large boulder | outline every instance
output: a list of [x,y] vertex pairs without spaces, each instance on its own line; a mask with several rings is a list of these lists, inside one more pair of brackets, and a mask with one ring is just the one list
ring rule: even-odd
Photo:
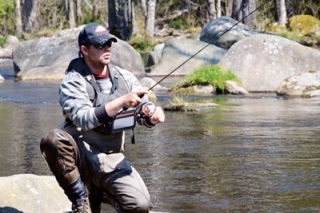
[[[55,79],[59,80],[63,78],[69,61],[78,56],[78,47],[77,38],[79,33],[83,26],[77,28],[64,30],[50,37],[44,37],[22,42],[13,50],[13,60],[15,71],[19,78],[24,80],[31,79]],[[117,65],[134,73],[135,75],[140,76],[144,75],[144,67],[142,59],[140,55],[134,48],[124,41],[118,39],[118,42],[113,45],[111,63]]]
[[53,176],[40,176],[29,174],[21,174],[5,177],[0,177],[0,187],[1,191],[0,196],[0,212],[11,213],[17,213],[21,212],[26,213],[49,213],[66,212],[71,210],[71,204]]
[[[70,212],[71,208],[71,203],[58,184],[56,180],[53,176],[39,176],[31,174],[20,174],[6,177],[0,177],[0,187],[1,191],[0,196],[0,213],[65,213]],[[110,205],[104,204],[102,206],[102,212],[106,212],[115,213],[115,211]],[[159,212],[153,211],[150,213],[169,213],[167,212]]]
[[270,35],[256,35],[249,38],[243,39],[234,44],[220,61],[219,64],[226,69],[233,71],[240,79],[245,89],[250,92],[275,92],[283,80],[290,76],[313,70],[320,70],[320,51],[302,45],[298,43],[278,36]]
[[227,17],[223,16],[213,20],[205,25],[202,29],[200,35],[200,41],[216,45],[217,46],[225,49],[229,49],[232,45],[242,39],[255,35],[259,34],[259,33],[251,29],[247,26],[229,17]]
[[209,44],[200,41],[188,39],[183,39],[174,38],[167,41],[163,49],[160,63],[153,69],[151,71],[148,75],[153,76],[161,76],[166,75],[173,71],[172,75],[187,75],[191,74],[194,70],[208,65],[217,64],[222,57],[227,51],[214,45]]
[[314,72],[316,71],[310,71],[308,72],[307,72],[289,77],[287,79],[283,80],[277,91],[278,96],[279,95],[294,96],[309,97],[313,97],[318,96],[320,95],[320,71]]

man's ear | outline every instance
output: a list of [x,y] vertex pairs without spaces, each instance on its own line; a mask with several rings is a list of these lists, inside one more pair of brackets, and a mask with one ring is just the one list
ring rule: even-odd
[[84,46],[86,45],[82,45],[80,46],[80,50],[82,54],[83,55],[88,55],[88,47]]

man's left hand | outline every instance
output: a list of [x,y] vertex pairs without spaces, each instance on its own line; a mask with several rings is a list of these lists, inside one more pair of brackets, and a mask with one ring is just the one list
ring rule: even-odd
[[150,118],[150,122],[155,125],[155,124],[162,123],[165,121],[165,116],[164,112],[161,107],[155,107],[155,109],[151,117]]

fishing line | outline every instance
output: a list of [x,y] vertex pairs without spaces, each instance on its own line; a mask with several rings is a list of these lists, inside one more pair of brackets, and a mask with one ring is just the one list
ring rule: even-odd
[[211,41],[211,42],[207,44],[202,48],[194,54],[191,56],[177,67],[168,74],[161,79],[157,82],[151,87],[147,90],[149,91],[153,89],[154,87],[160,83],[174,72],[177,70],[193,58],[210,45],[212,44],[220,38],[225,34],[228,32],[240,23],[242,22],[251,15],[257,11],[270,1],[271,0],[267,0],[254,10],[247,15],[232,26],[220,35],[215,39]]

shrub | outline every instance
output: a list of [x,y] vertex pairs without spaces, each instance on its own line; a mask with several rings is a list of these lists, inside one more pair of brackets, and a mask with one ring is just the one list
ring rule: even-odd
[[228,80],[232,80],[241,83],[237,76],[232,72],[229,70],[224,70],[221,66],[217,65],[208,65],[210,66],[203,67],[194,71],[193,73],[185,77],[179,82],[173,86],[172,90],[175,91],[179,89],[196,85],[211,85],[216,88],[218,92],[224,92],[225,89],[224,82]]

